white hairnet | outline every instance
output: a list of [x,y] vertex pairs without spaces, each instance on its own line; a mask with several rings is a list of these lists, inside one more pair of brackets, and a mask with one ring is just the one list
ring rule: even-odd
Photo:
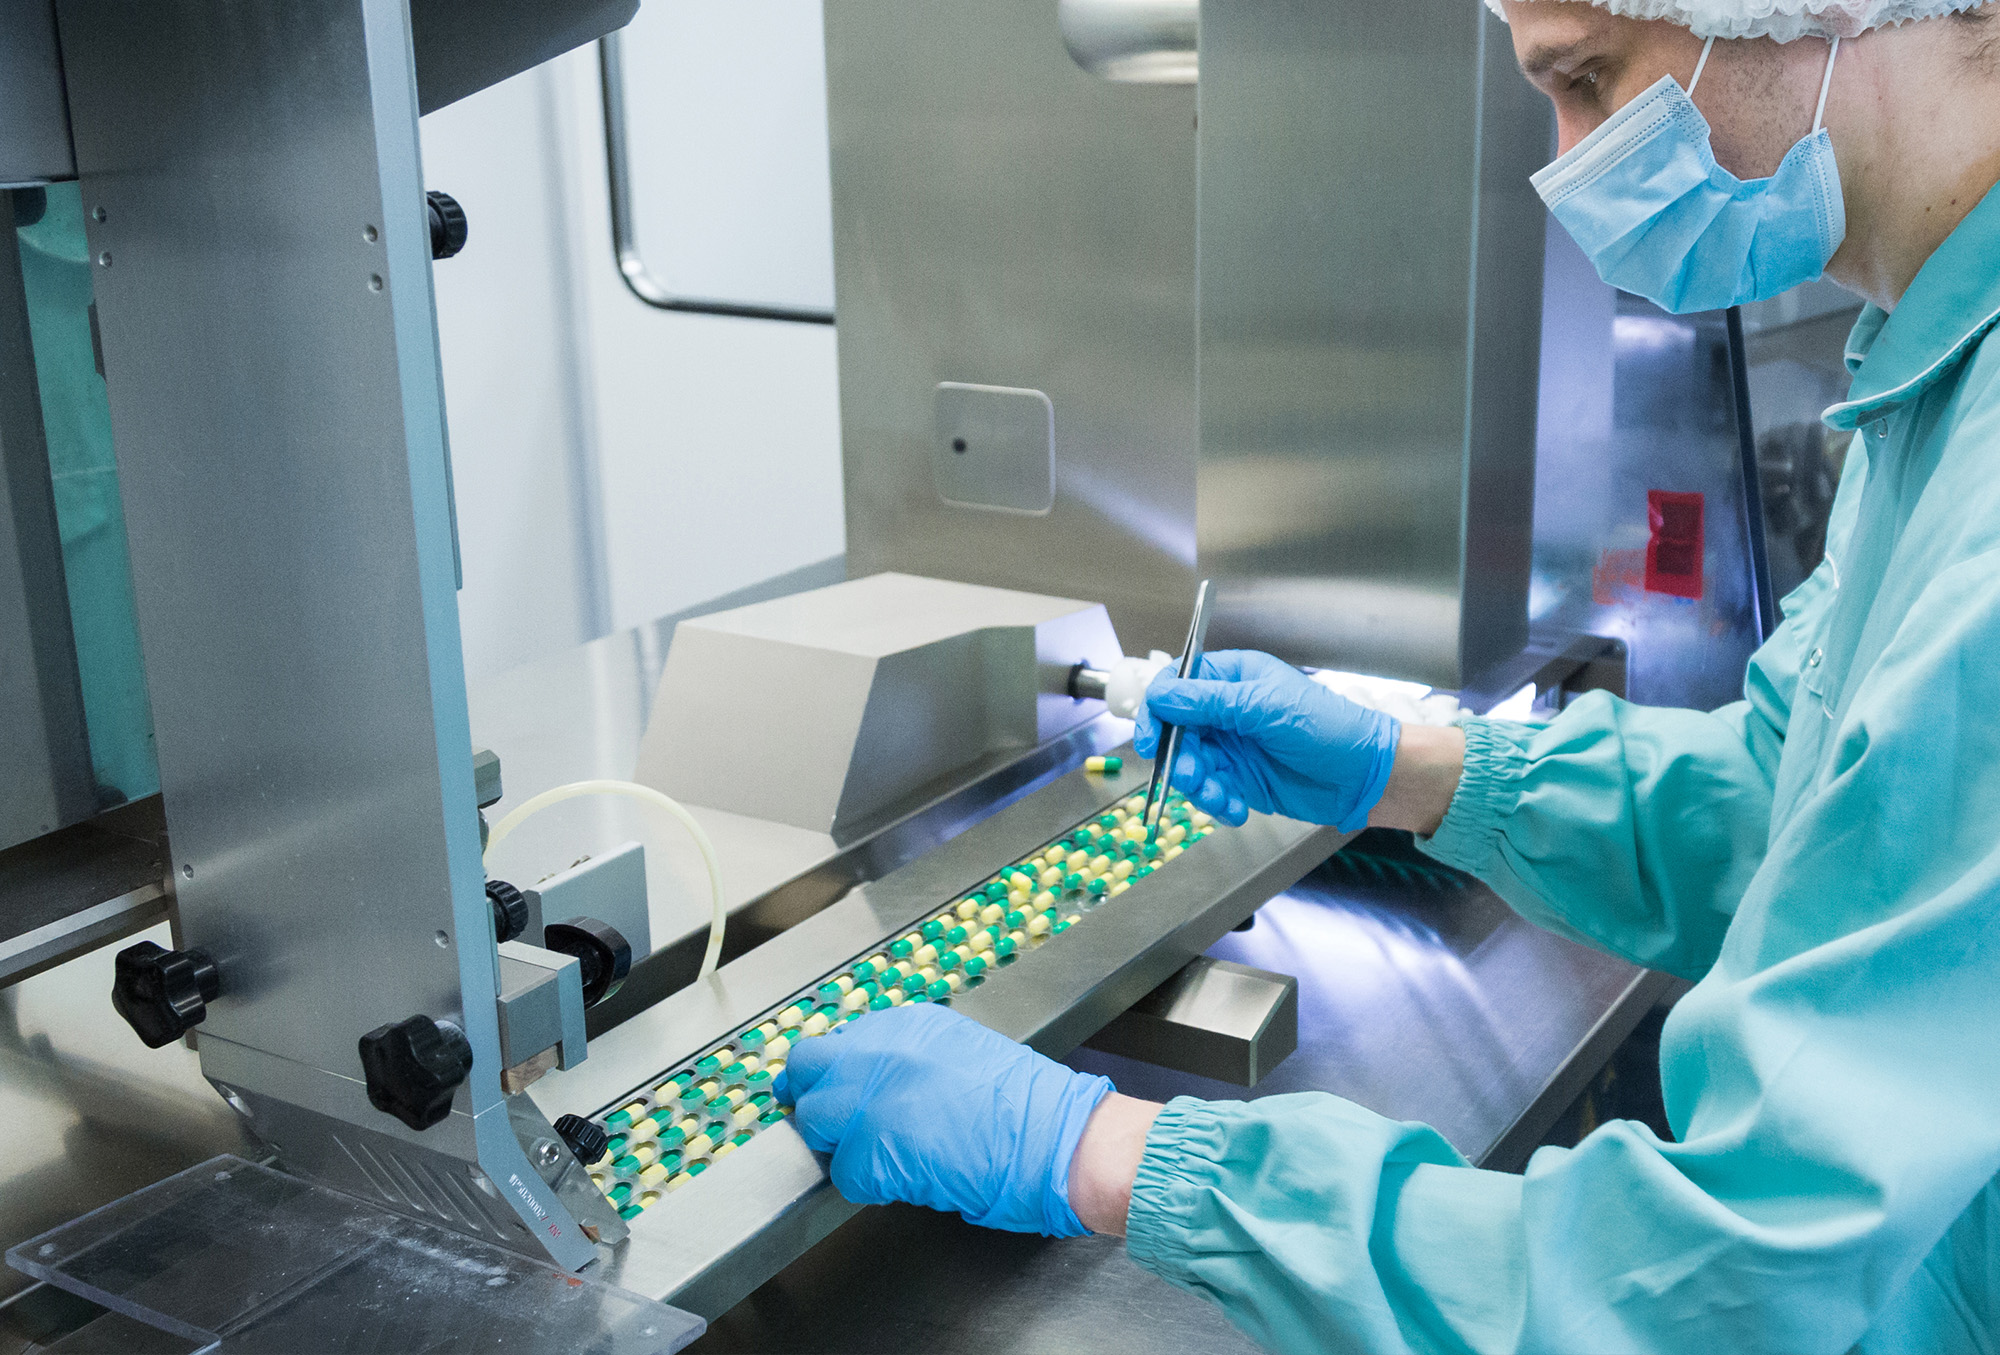
[[[1614,14],[1641,19],[1665,19],[1688,27],[1699,37],[1730,39],[1768,37],[1783,43],[1807,36],[1848,38],[1876,27],[1936,17],[1981,7],[1988,0],[1589,0]],[[1500,0],[1486,0],[1491,9],[1505,19]]]

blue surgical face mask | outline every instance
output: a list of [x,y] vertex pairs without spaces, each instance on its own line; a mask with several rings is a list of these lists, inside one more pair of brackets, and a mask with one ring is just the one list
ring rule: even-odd
[[[1821,124],[1839,42],[1833,41],[1812,133],[1793,147],[1771,178],[1745,182],[1718,165],[1712,151],[1709,124],[1674,78],[1666,76],[1531,180],[1550,210],[1587,254],[1605,281],[1678,314],[1726,308],[1772,297],[1820,276],[1845,236],[1844,204],[1831,139]],[[1698,83],[1714,40],[1709,40],[1689,91]]]

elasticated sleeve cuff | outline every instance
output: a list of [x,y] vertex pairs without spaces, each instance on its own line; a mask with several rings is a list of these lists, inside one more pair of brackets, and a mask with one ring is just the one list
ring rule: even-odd
[[1481,877],[1496,853],[1503,825],[1515,809],[1529,760],[1525,743],[1531,731],[1527,727],[1503,721],[1474,718],[1464,726],[1466,745],[1464,771],[1451,805],[1437,832],[1429,838],[1417,837],[1419,847],[1442,863]]
[[[1465,1241],[1504,1254],[1496,1229],[1477,1223],[1479,1185],[1492,1174],[1465,1170],[1464,1159],[1429,1127],[1392,1121],[1335,1095],[1307,1093],[1271,1096],[1247,1103],[1175,1099],[1155,1118],[1138,1168],[1127,1220],[1127,1252],[1141,1267],[1213,1301],[1258,1342],[1272,1351],[1398,1350],[1411,1344],[1383,1278],[1389,1276],[1397,1294],[1443,1288],[1454,1313],[1474,1316],[1492,1285],[1492,1263],[1469,1264],[1461,1249]],[[1478,1340],[1431,1342],[1434,1348],[1491,1348],[1496,1324],[1475,1316]],[[1517,1196],[1519,1178],[1492,1177]],[[1416,1244],[1417,1255],[1398,1254],[1405,1240]]]
[[1193,1255],[1188,1247],[1192,1218],[1202,1192],[1220,1189],[1225,1174],[1219,1165],[1226,1134],[1216,1104],[1184,1096],[1168,1103],[1151,1126],[1135,1180],[1127,1221],[1127,1250],[1140,1264],[1164,1277],[1190,1283],[1188,1264]]

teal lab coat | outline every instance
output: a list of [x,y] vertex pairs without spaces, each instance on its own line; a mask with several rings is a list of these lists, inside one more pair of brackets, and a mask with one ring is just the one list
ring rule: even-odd
[[1743,700],[1713,713],[1640,707],[1593,693],[1541,729],[1482,719],[1468,725],[1465,777],[1429,852],[1482,878],[1528,919],[1633,961],[1698,980],[1665,1024],[1660,1057],[1672,1143],[1631,1122],[1607,1123],[1572,1150],[1542,1148],[1521,1177],[1473,1170],[1434,1132],[1316,1093],[1240,1103],[1172,1102],[1150,1133],[1131,1205],[1129,1252],[1149,1269],[1216,1300],[1251,1334],[1276,1350],[1948,1352],[2000,1344],[2000,571],[2000,339],[2000,190],[1993,192],[1933,255],[1893,314],[1866,309],[1848,344],[1853,389],[1826,421],[1858,433],[1837,494],[1825,563],[1784,604],[1784,622],[1749,665]]

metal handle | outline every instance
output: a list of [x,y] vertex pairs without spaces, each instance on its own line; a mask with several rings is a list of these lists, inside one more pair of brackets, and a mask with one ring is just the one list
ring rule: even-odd
[[[1181,741],[1181,728],[1162,724],[1160,739],[1141,819],[1149,838],[1164,808],[1168,779],[1179,752]],[[1178,677],[1185,679],[1193,676],[1200,659],[1205,641],[1208,605],[1211,593],[1211,580],[1202,580],[1198,585],[1190,626],[1176,672]]]
[[620,274],[631,293],[648,306],[668,311],[812,324],[834,325],[834,312],[826,310],[692,299],[674,295],[649,272],[637,244],[633,221],[632,195],[619,32],[613,32],[599,40],[598,46],[614,257]]

